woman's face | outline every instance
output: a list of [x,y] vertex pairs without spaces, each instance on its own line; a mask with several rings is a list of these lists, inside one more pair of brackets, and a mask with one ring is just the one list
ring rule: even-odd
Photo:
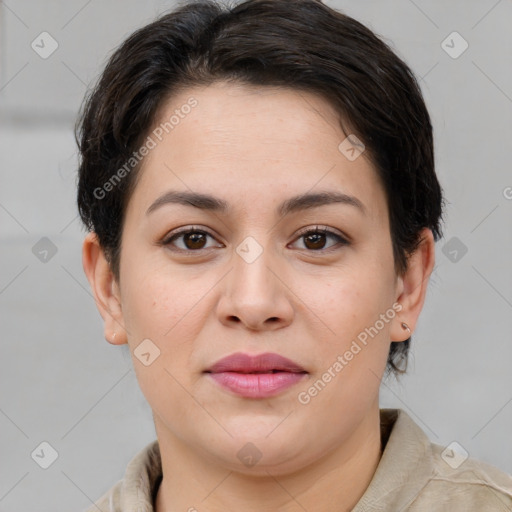
[[[412,327],[414,320],[398,312],[405,281],[395,275],[385,193],[373,168],[358,146],[352,150],[332,108],[321,97],[298,91],[217,83],[205,88],[192,88],[172,98],[149,134],[155,144],[145,156],[139,180],[127,208],[122,237],[119,287],[113,291],[121,306],[114,320],[125,326],[127,334],[114,322],[118,343],[128,340],[139,385],[153,410],[158,436],[232,469],[279,473],[305,466],[347,442],[364,420],[378,408],[378,391],[391,340],[402,341],[410,335],[399,326],[404,319]],[[219,360],[235,353],[254,355],[273,353],[291,360],[303,370],[274,373],[262,367],[265,374],[240,375],[245,370],[230,366],[208,373]],[[200,194],[212,199],[177,200],[171,193]],[[345,195],[354,199],[326,201],[322,193]],[[277,371],[279,363],[266,360]],[[259,463],[251,469],[250,457]]]

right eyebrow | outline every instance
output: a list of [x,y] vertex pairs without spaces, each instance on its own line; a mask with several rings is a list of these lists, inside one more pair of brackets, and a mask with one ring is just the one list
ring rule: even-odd
[[181,191],[176,191],[172,190],[165,193],[153,202],[146,212],[147,215],[166,204],[178,204],[191,206],[205,210],[218,211],[226,214],[230,209],[228,203],[221,199],[208,194],[204,194],[195,192]]

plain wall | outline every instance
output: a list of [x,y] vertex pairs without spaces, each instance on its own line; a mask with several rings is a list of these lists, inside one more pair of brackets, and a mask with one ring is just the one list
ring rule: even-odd
[[[79,223],[75,201],[76,151],[72,129],[86,87],[97,77],[111,52],[127,35],[174,5],[171,1],[59,1],[13,0],[0,3],[0,215],[1,237],[0,294],[2,339],[0,420],[2,461],[0,472],[0,510],[9,512],[83,510],[121,478],[129,460],[155,437],[150,409],[139,389],[126,347],[111,346],[103,339],[102,323],[82,268],[81,245],[85,233]],[[512,473],[512,191],[511,154],[512,126],[512,3],[492,0],[425,1],[377,0],[361,2],[334,0],[325,2],[362,22],[386,40],[417,74],[434,124],[437,171],[448,202],[444,238],[436,244],[437,262],[418,327],[414,333],[409,374],[398,383],[392,379],[382,383],[381,406],[404,408],[436,444],[447,445],[456,439],[471,455]],[[58,459],[47,469],[42,469],[30,455],[45,440],[58,452]],[[30,46],[45,30],[59,43],[56,51],[44,60]],[[469,43],[466,51],[455,59],[442,48],[443,41],[455,30]],[[456,38],[453,51],[460,49],[461,40]]]

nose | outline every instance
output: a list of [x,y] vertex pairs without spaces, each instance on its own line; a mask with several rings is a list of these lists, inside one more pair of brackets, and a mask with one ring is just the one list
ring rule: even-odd
[[234,255],[234,268],[229,272],[224,281],[222,295],[218,302],[217,313],[220,321],[225,325],[231,327],[237,326],[256,331],[280,329],[290,324],[293,319],[294,311],[291,301],[292,293],[284,275],[279,270],[275,261],[272,261],[265,249],[255,261],[249,262],[237,254]]

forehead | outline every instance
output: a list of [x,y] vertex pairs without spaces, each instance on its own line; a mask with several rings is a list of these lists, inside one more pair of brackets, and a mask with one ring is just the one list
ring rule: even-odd
[[385,206],[384,192],[375,170],[364,152],[353,161],[340,149],[349,134],[343,132],[338,114],[330,104],[320,96],[307,92],[275,87],[259,87],[219,82],[205,87],[193,87],[176,94],[163,104],[149,134],[155,144],[143,161],[140,178],[134,195],[139,196],[137,200],[147,204],[168,188],[210,193],[220,197],[228,195],[249,200],[279,198],[313,191],[317,188],[334,190],[357,197],[366,205],[371,216],[380,217]]

